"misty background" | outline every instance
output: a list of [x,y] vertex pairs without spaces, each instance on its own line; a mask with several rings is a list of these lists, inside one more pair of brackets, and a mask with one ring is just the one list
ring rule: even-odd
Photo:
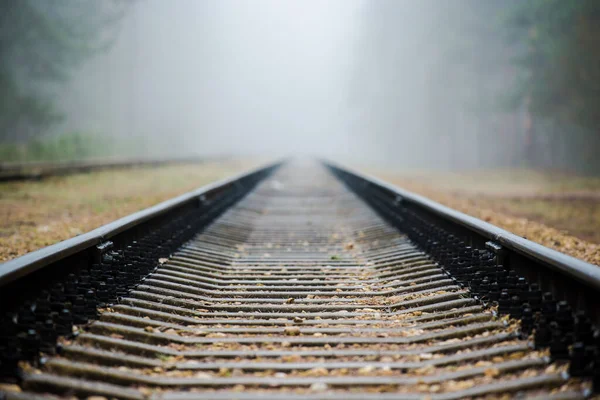
[[119,156],[167,157],[196,155],[277,156],[300,154],[403,168],[441,168],[520,167],[549,168],[590,173],[600,173],[599,147],[600,53],[600,3],[590,0],[567,2],[556,0],[457,1],[415,0],[200,0],[110,0],[99,2],[92,0],[6,0],[0,7],[0,95],[1,161]]

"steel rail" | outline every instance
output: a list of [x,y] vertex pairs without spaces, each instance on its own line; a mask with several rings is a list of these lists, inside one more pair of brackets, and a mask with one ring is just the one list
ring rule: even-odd
[[250,171],[243,172],[231,177],[222,179],[140,211],[134,213],[104,225],[91,231],[29,253],[17,258],[0,264],[0,288],[16,280],[75,254],[88,250],[98,250],[96,246],[106,243],[118,235],[131,230],[145,223],[151,222],[179,209],[190,206],[195,208],[208,205],[218,194],[234,187],[249,190],[251,186],[244,188],[244,184],[255,183],[257,178],[261,178],[276,168],[281,162],[277,162],[260,166]]
[[327,162],[327,164],[333,171],[360,181],[367,185],[377,188],[387,195],[394,204],[409,203],[448,221],[452,222],[465,228],[474,233],[499,244],[508,250],[514,251],[533,260],[543,262],[553,269],[578,280],[582,283],[600,291],[600,267],[549,248],[507,231],[496,226],[448,207],[420,195],[411,192],[384,181],[378,178],[338,164]]
[[468,245],[478,249],[486,248],[496,253],[499,263],[525,277],[531,282],[539,284],[542,290],[552,292],[556,298],[567,300],[578,309],[587,311],[596,323],[600,323],[600,300],[597,295],[600,290],[600,267],[546,247],[519,236],[479,219],[452,209],[420,195],[411,192],[377,178],[336,163],[325,161],[329,169],[378,210],[383,211],[388,219],[395,219],[399,223],[401,210],[413,212],[435,224],[442,226],[450,233],[460,238]]

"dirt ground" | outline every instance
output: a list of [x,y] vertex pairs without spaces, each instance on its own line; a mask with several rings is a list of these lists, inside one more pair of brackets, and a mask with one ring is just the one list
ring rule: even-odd
[[600,178],[583,177],[557,172],[544,172],[525,170],[508,170],[453,173],[445,172],[411,171],[396,173],[385,170],[363,168],[364,171],[410,191],[420,194],[457,210],[484,220],[518,235],[546,246],[594,264],[600,264]]
[[32,181],[0,183],[0,261],[6,261],[42,247],[47,246],[91,230],[114,220],[212,182],[235,174],[259,165],[261,160],[246,160],[244,161],[223,161],[198,164],[164,166],[155,168],[143,167],[103,171],[49,178],[39,181]]

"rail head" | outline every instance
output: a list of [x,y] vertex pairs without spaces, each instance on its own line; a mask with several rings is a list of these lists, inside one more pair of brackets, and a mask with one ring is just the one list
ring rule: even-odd
[[459,212],[427,198],[403,189],[377,178],[330,161],[324,161],[324,164],[332,170],[362,181],[366,185],[370,185],[389,195],[391,199],[415,206],[429,213],[500,245],[506,250],[523,256],[532,261],[546,265],[554,271],[564,276],[575,279],[580,283],[596,291],[600,291],[600,266],[591,264],[538,244],[474,217]]
[[40,249],[0,264],[0,288],[20,278],[28,275],[56,262],[83,251],[88,250],[103,243],[120,234],[135,228],[144,223],[160,218],[181,207],[197,204],[205,199],[210,199],[214,194],[258,176],[267,174],[281,164],[281,161],[276,161],[230,177],[219,180],[137,212],[126,216],[83,234]]

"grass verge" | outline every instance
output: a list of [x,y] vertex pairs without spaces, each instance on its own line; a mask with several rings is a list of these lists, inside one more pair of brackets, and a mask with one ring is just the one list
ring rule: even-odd
[[436,172],[418,172],[398,173],[373,169],[364,169],[369,173],[405,189],[422,195],[447,206],[490,223],[533,241],[594,264],[600,264],[600,179],[583,177],[553,172],[544,172],[525,170],[483,171],[458,173]]
[[209,183],[246,170],[258,165],[259,161],[224,161],[198,164],[172,165],[153,168],[133,168],[102,171],[58,177],[52,177],[41,181],[9,182],[0,184],[0,261],[6,261],[32,251],[89,231],[107,223]]

